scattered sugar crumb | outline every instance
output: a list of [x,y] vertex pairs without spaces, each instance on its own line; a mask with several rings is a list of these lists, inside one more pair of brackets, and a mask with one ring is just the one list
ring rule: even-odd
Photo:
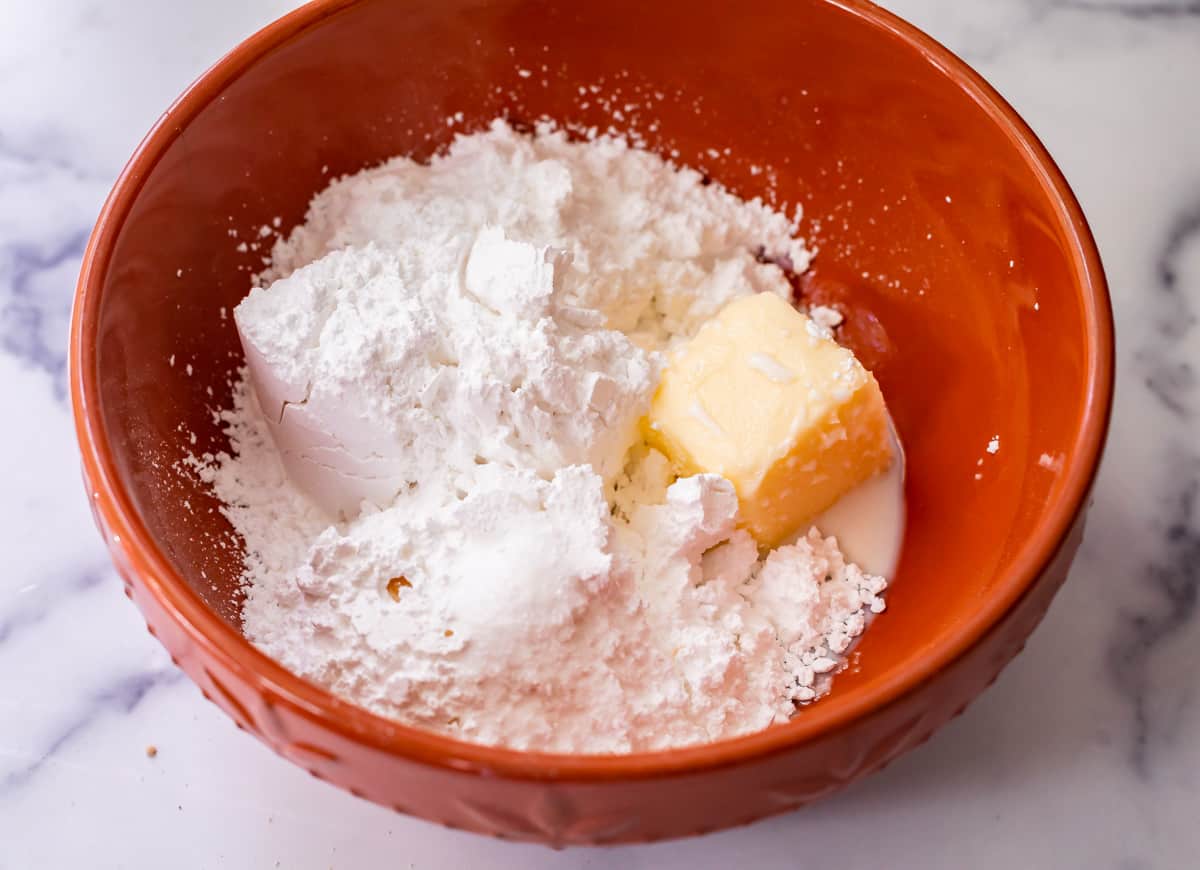
[[827,331],[832,331],[842,324],[844,320],[842,313],[835,308],[828,306],[819,305],[809,309],[808,314],[811,319]]
[[1061,469],[1062,465],[1062,455],[1054,455],[1044,452],[1039,456],[1038,463],[1039,466],[1050,470],[1057,471]]

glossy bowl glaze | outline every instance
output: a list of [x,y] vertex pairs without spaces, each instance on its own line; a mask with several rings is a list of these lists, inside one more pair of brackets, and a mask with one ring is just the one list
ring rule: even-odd
[[[71,386],[88,494],[115,562],[150,628],[207,696],[281,755],[359,796],[450,826],[557,845],[644,841],[706,832],[798,807],[840,789],[926,739],[992,681],[1041,618],[1064,578],[1081,536],[1085,503],[1105,436],[1114,374],[1111,314],[1098,255],[1078,205],[1048,154],[1012,109],[963,62],[897,18],[859,0],[779,0],[700,7],[683,0],[598,2],[329,0],[304,7],[249,39],[204,75],[163,117],[135,154],[105,206],[87,250],[71,327]],[[230,378],[242,360],[230,314],[262,262],[260,227],[287,229],[302,219],[307,201],[333,177],[402,153],[425,158],[462,130],[477,130],[498,115],[526,124],[544,115],[577,129],[610,123],[745,195],[805,209],[804,234],[820,251],[800,290],[809,301],[840,304],[849,314],[845,337],[879,378],[907,450],[909,521],[902,560],[888,603],[830,696],[784,724],[747,737],[684,750],[616,757],[555,756],[475,746],[376,717],[287,672],[252,647],[239,632],[237,585],[241,554],[212,497],[179,460],[227,444],[211,413],[229,402]]]

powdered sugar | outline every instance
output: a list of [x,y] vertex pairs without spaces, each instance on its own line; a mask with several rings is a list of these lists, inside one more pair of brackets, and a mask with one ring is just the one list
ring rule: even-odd
[[640,444],[636,428],[655,386],[663,348],[688,335],[733,297],[754,292],[790,292],[783,273],[754,256],[760,250],[803,268],[808,259],[790,221],[611,138],[576,144],[547,130],[525,138],[499,123],[486,133],[459,138],[449,154],[424,167],[402,159],[336,182],[314,200],[307,222],[275,246],[273,267],[236,313],[255,387],[244,378],[225,417],[233,452],[199,463],[247,547],[244,629],[256,644],[293,670],[387,716],[485,743],[568,752],[620,752],[698,743],[764,728],[824,692],[869,613],[881,611],[884,581],[845,563],[836,542],[815,532],[764,556],[737,523],[737,493],[717,474],[675,479],[664,457]]
[[759,202],[739,200],[691,169],[676,170],[653,154],[631,148],[621,138],[601,137],[582,146],[543,125],[535,137],[520,135],[499,120],[485,133],[458,138],[449,153],[434,160],[433,171],[404,157],[335,182],[314,199],[304,224],[274,246],[272,266],[259,279],[266,284],[335,250],[373,243],[389,251],[419,238],[425,248],[460,252],[483,226],[501,227],[510,238],[562,252],[564,302],[601,313],[606,325],[654,347],[673,336],[688,335],[733,297],[751,291],[791,292],[782,271],[754,255],[760,249],[776,260],[789,262],[798,274],[807,268],[810,254],[794,236],[796,223]]
[[551,251],[506,239],[501,229],[485,226],[464,250],[421,244],[419,237],[404,239],[386,250],[374,244],[333,252],[248,296],[235,313],[258,396],[289,475],[335,518],[356,516],[364,499],[379,507],[425,497],[420,485],[451,470],[469,478],[478,464],[499,463],[548,475],[565,466],[586,464],[610,482],[618,473],[657,379],[658,355],[642,350],[620,332],[601,328],[593,312],[564,305]]

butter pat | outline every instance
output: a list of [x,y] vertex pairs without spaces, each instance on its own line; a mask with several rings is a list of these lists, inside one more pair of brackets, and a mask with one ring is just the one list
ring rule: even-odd
[[825,330],[775,294],[761,293],[732,301],[671,357],[656,393],[644,428],[647,441],[667,455],[683,474],[718,473],[731,480],[739,496],[741,522],[763,546],[775,546],[797,532],[849,490],[888,467],[893,459],[889,418],[878,383],[849,350],[837,345]]

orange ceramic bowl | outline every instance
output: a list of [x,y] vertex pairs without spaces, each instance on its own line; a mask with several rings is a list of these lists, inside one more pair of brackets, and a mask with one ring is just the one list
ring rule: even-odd
[[[236,47],[169,109],[135,154],[104,207],[87,251],[71,325],[71,386],[88,494],[114,560],[150,628],[210,700],[281,755],[359,796],[443,824],[511,838],[565,845],[643,841],[707,832],[801,806],[841,788],[923,741],[992,681],[1042,617],[1080,542],[1085,504],[1105,437],[1114,375],[1111,313],[1097,251],[1069,186],[1030,129],[982,79],[933,40],[863,0],[770,0],[699,7],[688,0],[578,2],[323,0],[293,13]],[[240,351],[229,311],[245,293],[261,252],[235,248],[278,217],[284,230],[301,220],[309,198],[332,178],[402,153],[426,158],[461,129],[476,130],[497,116],[639,131],[649,147],[704,170],[737,193],[805,208],[804,233],[820,251],[799,289],[809,301],[839,304],[849,313],[845,338],[879,377],[907,451],[909,527],[887,612],[874,623],[831,695],[785,724],[738,739],[683,750],[614,757],[557,756],[475,746],[378,718],[285,671],[240,634],[236,588],[241,556],[214,499],[177,464],[185,455],[226,445],[211,411],[227,404]]]

